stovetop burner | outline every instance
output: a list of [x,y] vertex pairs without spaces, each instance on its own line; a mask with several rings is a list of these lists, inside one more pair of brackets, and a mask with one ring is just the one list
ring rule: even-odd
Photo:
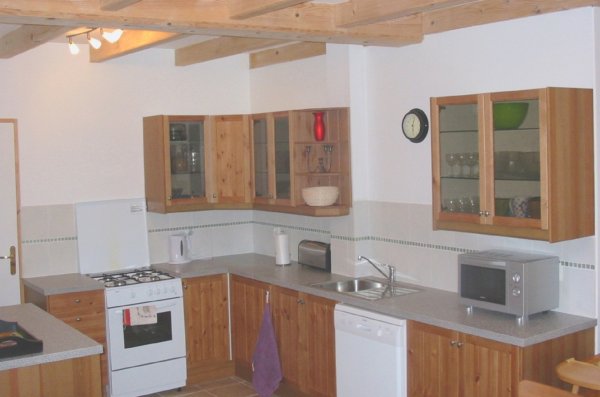
[[103,282],[105,287],[107,288],[124,286],[134,284],[154,282],[171,279],[175,278],[164,272],[149,268],[140,268],[117,272],[94,274],[88,275],[95,280]]

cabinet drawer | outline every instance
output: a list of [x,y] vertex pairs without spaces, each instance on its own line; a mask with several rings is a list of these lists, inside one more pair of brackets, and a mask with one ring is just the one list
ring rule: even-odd
[[99,342],[105,342],[105,317],[104,313],[99,314],[91,314],[70,316],[60,316],[56,315],[56,317],[60,319],[69,325],[90,337],[91,338]]
[[48,311],[55,315],[76,315],[77,313],[84,314],[95,314],[104,313],[105,303],[103,290],[94,290],[96,291],[78,292],[61,294],[48,296]]

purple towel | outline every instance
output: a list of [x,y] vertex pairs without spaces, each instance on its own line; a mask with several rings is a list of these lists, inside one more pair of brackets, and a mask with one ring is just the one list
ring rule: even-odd
[[282,375],[274,329],[272,324],[270,307],[269,303],[266,303],[257,342],[253,356],[253,377],[252,382],[255,389],[260,397],[270,397],[278,387],[282,377]]

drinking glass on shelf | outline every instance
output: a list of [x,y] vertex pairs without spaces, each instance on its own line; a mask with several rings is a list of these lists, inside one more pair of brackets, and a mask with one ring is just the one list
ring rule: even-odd
[[458,209],[458,200],[453,198],[448,198],[450,199],[444,199],[443,204],[444,202],[443,209],[444,210],[450,212],[456,212]]
[[447,153],[446,156],[446,161],[449,166],[450,170],[450,176],[457,176],[457,174],[455,171],[455,165],[457,165],[458,161],[457,155],[454,153]]
[[469,170],[469,177],[473,178],[478,177],[479,173],[478,158],[478,153],[474,152],[469,152],[471,153],[466,153],[466,165],[468,166]]
[[456,156],[458,157],[459,172],[458,176],[463,177],[468,176],[469,172],[467,164],[467,153],[460,153]]

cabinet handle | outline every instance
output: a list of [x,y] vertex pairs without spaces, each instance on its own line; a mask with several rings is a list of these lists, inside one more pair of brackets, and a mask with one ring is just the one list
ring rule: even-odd
[[457,345],[457,341],[453,340],[450,341],[450,346],[455,347]]
[[81,320],[81,318],[80,317],[76,317],[75,321],[76,320],[78,322],[82,321]]
[[216,192],[215,194],[214,192],[212,196],[215,200],[217,197]]
[[183,287],[184,289],[188,289],[188,285],[185,283],[183,283]]
[[299,304],[305,304],[305,301],[302,299],[298,299],[297,302]]
[[81,304],[81,300],[79,299],[75,299],[74,302],[75,303],[79,304],[80,302]]
[[490,216],[490,211],[484,211],[484,215],[487,217]]
[[464,344],[463,342],[457,342],[456,344],[457,348],[461,348]]

